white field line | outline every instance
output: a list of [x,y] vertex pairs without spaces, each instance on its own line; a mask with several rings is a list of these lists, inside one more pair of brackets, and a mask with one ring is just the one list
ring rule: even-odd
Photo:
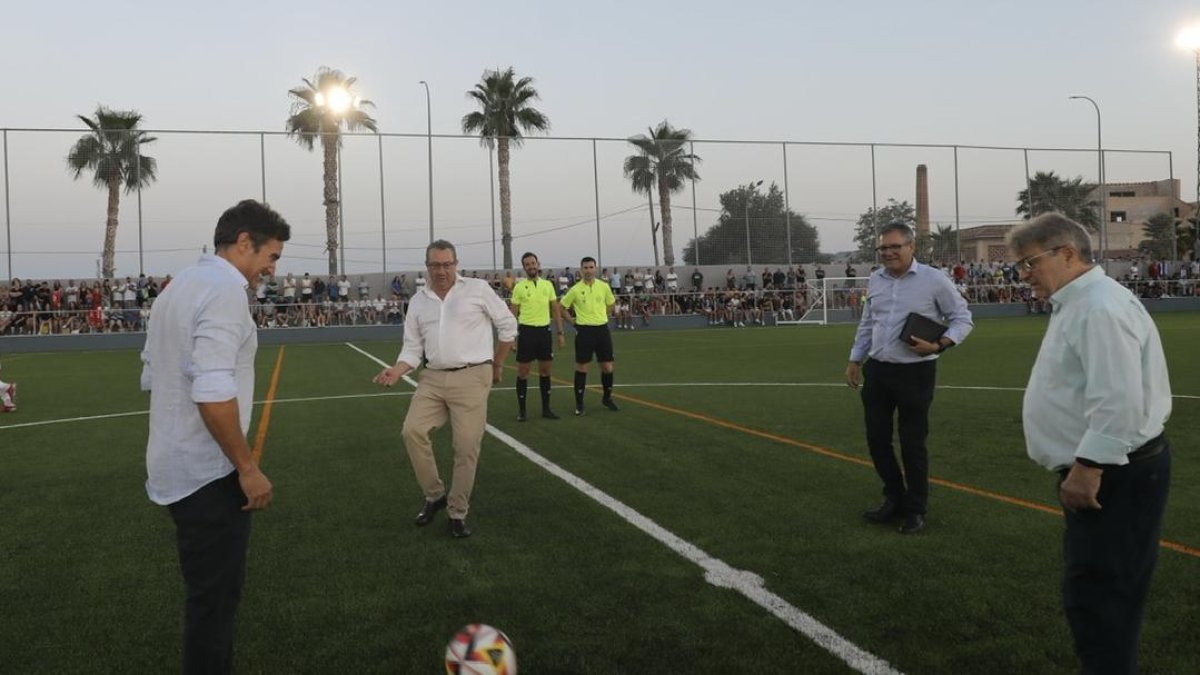
[[[763,382],[665,382],[661,383],[617,383],[614,388],[676,388],[699,387],[817,387],[840,388],[847,387],[842,383]],[[149,411],[132,411],[112,414],[43,420],[35,422],[0,425],[0,430],[34,427],[58,424],[91,421],[132,416],[147,415]],[[336,400],[387,397],[411,397],[412,392],[394,392],[277,399],[273,403],[318,402]],[[1024,388],[1008,387],[968,386],[938,385],[937,389],[958,390],[1024,392]],[[1174,394],[1171,398],[1178,399],[1200,400],[1200,395],[1186,395]],[[265,401],[255,401],[253,405],[262,405]],[[493,391],[506,391],[507,387]]]
[[[858,672],[873,675],[901,675],[899,671],[884,660],[862,649],[813,617],[765,588],[763,579],[752,572],[736,569],[683,539],[604,492],[547,459],[506,433],[488,423],[486,431],[521,455],[607,508],[629,523],[703,569],[705,581],[715,586],[735,590],[771,613]],[[386,368],[390,365],[347,341],[347,346]],[[415,387],[418,383],[406,375],[403,380]]]

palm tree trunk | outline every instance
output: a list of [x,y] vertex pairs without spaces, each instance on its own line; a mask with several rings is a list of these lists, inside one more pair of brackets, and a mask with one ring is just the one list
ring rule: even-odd
[[659,185],[663,254],[664,264],[669,267],[674,265],[674,258],[672,232],[672,217],[670,207],[670,191],[664,183],[660,180]]
[[500,138],[498,141],[497,156],[500,192],[501,222],[503,258],[503,267],[507,270],[513,267],[512,255],[511,204],[510,177],[509,166],[510,161],[509,138]]
[[337,187],[337,134],[324,134],[321,139],[323,152],[324,204],[327,235],[327,247],[329,271],[329,276],[336,276],[338,272],[338,254],[339,198]]
[[115,252],[115,242],[118,225],[118,219],[120,192],[120,176],[114,175],[108,179],[108,195],[106,225],[102,259],[102,274],[104,278],[113,278],[115,270],[114,260]]

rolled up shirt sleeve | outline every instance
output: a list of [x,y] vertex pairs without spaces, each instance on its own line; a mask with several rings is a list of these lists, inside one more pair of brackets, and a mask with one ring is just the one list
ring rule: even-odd
[[483,296],[486,309],[497,330],[497,337],[500,342],[511,342],[516,339],[518,332],[518,324],[512,313],[501,299],[493,293],[484,293]]
[[143,366],[140,377],[140,389],[147,392],[152,390],[152,382],[151,359],[148,347],[142,350],[141,355],[141,359]]
[[948,278],[942,278],[938,284],[938,289],[935,299],[938,308],[949,324],[944,336],[952,341],[957,345],[962,343],[974,328],[973,320],[967,302]]
[[410,303],[409,310],[405,319],[402,351],[398,355],[397,362],[403,362],[409,365],[411,369],[415,370],[421,365],[421,361],[424,354],[423,342],[421,338],[419,313],[421,308],[418,298],[414,296],[414,300]]
[[1137,446],[1132,439],[1138,438],[1143,421],[1146,402],[1141,384],[1143,380],[1141,349],[1142,336],[1138,335],[1133,324],[1101,308],[1087,313],[1076,339],[1076,349],[1085,371],[1084,412],[1088,426],[1075,452],[1075,456],[1101,464],[1124,465],[1128,463],[1127,454]]
[[869,353],[871,342],[872,327],[874,321],[871,310],[871,304],[868,302],[864,304],[862,315],[856,331],[854,340],[850,354],[849,361],[861,363],[866,359]]
[[241,346],[254,328],[248,314],[248,302],[242,289],[232,285],[211,297],[198,311],[191,355],[191,362],[186,371],[191,383],[191,395],[193,402],[200,403],[222,402],[238,398],[238,385],[236,374],[238,354]]

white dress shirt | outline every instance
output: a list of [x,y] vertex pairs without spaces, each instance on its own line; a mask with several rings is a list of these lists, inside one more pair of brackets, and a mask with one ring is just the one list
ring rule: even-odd
[[258,337],[249,309],[245,277],[223,257],[205,254],[195,266],[183,270],[158,297],[151,314],[143,353],[142,389],[151,391],[146,490],[151,501],[163,505],[171,504],[235,470],[203,422],[196,404],[237,399],[243,435],[249,430],[254,388],[254,362]]
[[1054,308],[1024,395],[1023,418],[1028,454],[1037,463],[1051,470],[1067,467],[1080,457],[1102,464],[1127,465],[1127,454],[1162,433],[1172,407],[1168,372],[1157,328],[1142,303],[1128,290],[1095,266],[1054,293],[1049,300]]
[[420,366],[423,356],[429,368],[443,370],[481,363],[494,358],[493,325],[501,342],[515,341],[518,332],[516,319],[507,306],[484,280],[457,277],[443,301],[432,289],[422,287],[413,295],[405,322],[404,343],[398,359],[415,369]]

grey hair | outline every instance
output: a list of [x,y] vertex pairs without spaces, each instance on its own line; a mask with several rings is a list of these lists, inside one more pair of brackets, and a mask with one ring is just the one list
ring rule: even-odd
[[891,232],[897,232],[903,235],[906,243],[911,243],[914,239],[914,232],[907,224],[897,221],[885,225],[880,231],[879,236],[881,237]]
[[1092,261],[1092,250],[1090,237],[1083,226],[1059,212],[1047,212],[1017,226],[1008,233],[1007,241],[1010,248],[1015,254],[1036,245],[1044,250],[1062,246],[1070,246],[1076,249],[1085,263]]
[[447,240],[439,239],[430,243],[426,248],[425,257],[427,262],[429,259],[429,252],[435,249],[440,250],[450,250],[454,256],[454,258],[457,262],[457,252],[455,246]]

